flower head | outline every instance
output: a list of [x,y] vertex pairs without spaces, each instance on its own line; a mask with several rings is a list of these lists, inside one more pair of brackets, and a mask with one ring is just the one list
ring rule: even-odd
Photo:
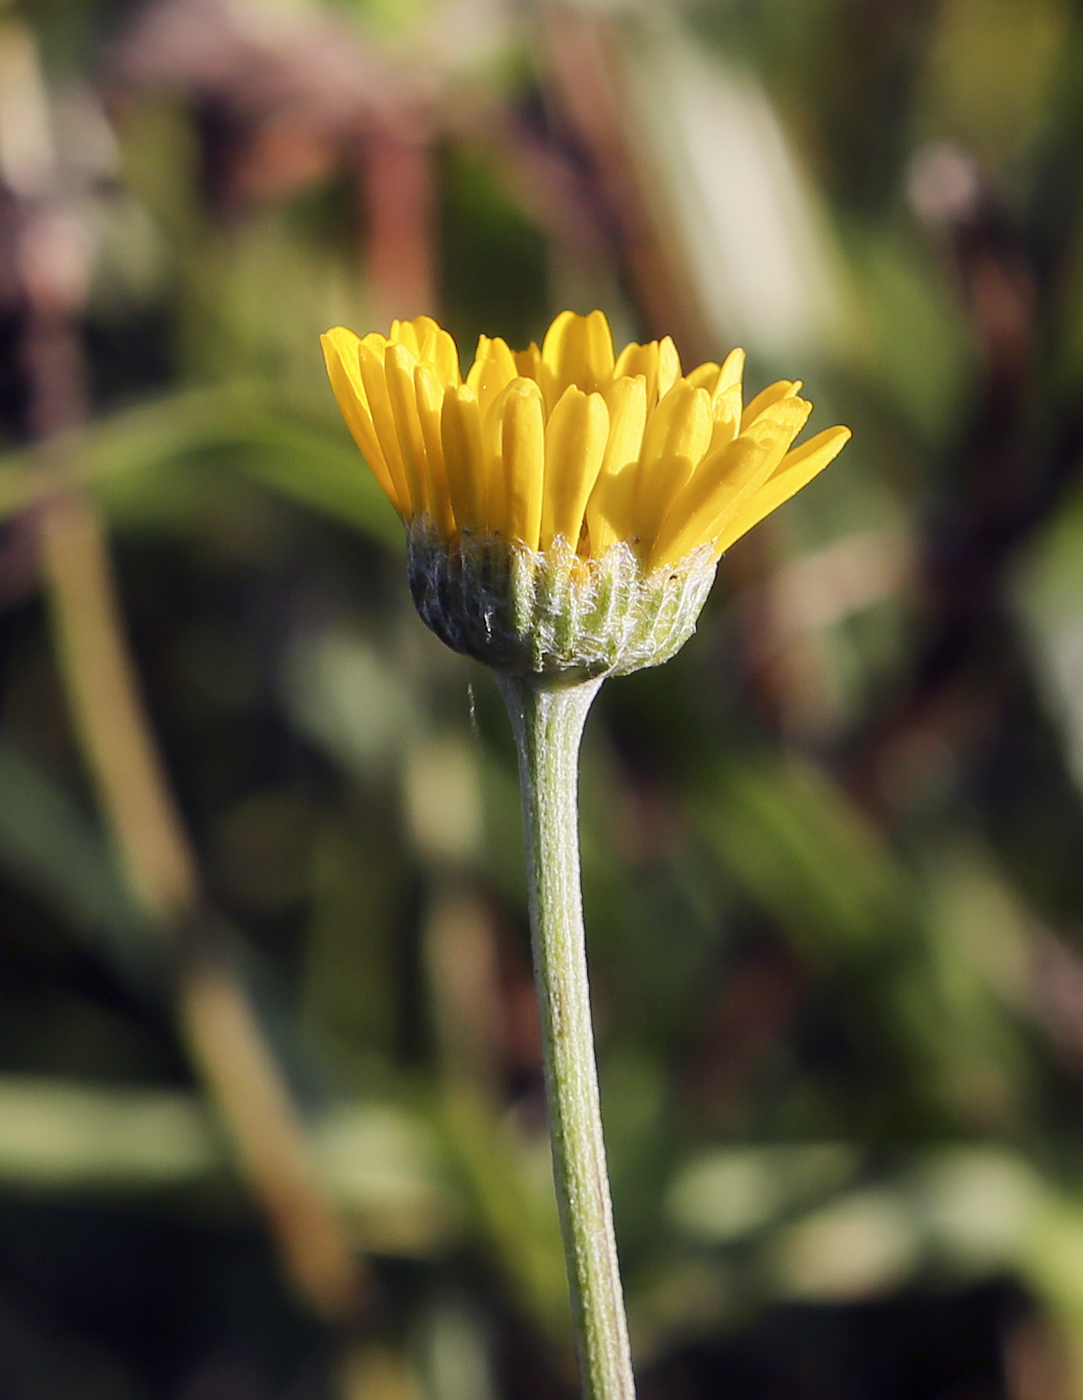
[[[628,345],[617,357],[606,316],[597,310],[584,318],[565,311],[551,325],[542,343],[514,353],[503,340],[481,336],[473,364],[463,380],[454,339],[428,316],[392,324],[390,338],[336,328],[322,338],[329,376],[342,414],[385,494],[409,528],[412,552],[439,569],[439,555],[460,560],[494,552],[529,574],[533,596],[564,587],[547,574],[563,570],[580,594],[607,590],[605,579],[617,574],[651,596],[666,581],[710,568],[726,548],[809,481],[836,455],[850,435],[847,428],[833,427],[792,449],[811,411],[798,382],[778,381],[744,405],[742,394],[743,352],[735,349],[722,364],[705,363],[684,376],[673,340]],[[603,669],[630,669],[664,657],[654,651],[645,659],[604,646]],[[478,645],[450,636],[423,608],[414,571],[415,597],[425,617],[453,645],[479,655]],[[564,668],[564,663],[533,646],[534,669]],[[524,613],[515,625],[534,625]]]

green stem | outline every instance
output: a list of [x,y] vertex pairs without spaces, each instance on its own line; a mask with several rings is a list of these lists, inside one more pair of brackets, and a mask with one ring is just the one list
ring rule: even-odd
[[530,914],[557,1199],[559,1204],[584,1400],[634,1400],[634,1384],[615,1240],[600,1111],[581,900],[578,823],[578,754],[585,720],[601,679],[570,685],[544,685],[529,677],[497,674],[513,724],[519,759]]

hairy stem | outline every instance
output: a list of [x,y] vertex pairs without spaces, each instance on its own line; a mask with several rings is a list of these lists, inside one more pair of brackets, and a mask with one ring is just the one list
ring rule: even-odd
[[578,824],[578,755],[585,719],[601,680],[568,685],[544,685],[526,676],[498,675],[514,728],[519,760],[535,974],[540,1013],[554,1171],[585,1400],[634,1400],[634,1386],[615,1240],[600,1111],[582,911]]

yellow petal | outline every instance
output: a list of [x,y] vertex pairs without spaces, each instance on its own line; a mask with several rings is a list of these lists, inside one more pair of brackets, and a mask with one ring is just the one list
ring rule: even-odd
[[441,416],[445,386],[440,381],[437,371],[428,363],[419,363],[413,372],[418,414],[429,469],[429,508],[437,527],[445,538],[450,540],[456,532],[456,523],[448,486],[441,427]]
[[851,436],[850,429],[839,426],[821,432],[788,454],[778,469],[733,517],[720,533],[715,544],[715,554],[721,554],[742,536],[801,489],[833,460]]
[[726,387],[715,393],[712,404],[713,427],[708,455],[717,451],[734,440],[740,431],[741,411],[741,388],[739,384]]
[[654,539],[675,499],[703,457],[709,444],[713,422],[709,398],[704,389],[694,387],[685,380],[678,380],[647,420],[640,465],[633,500],[633,522],[636,535],[645,547]]
[[419,349],[417,331],[413,321],[392,320],[388,341],[391,343],[403,345],[412,352],[415,358],[419,358]]
[[541,525],[545,453],[544,405],[540,388],[532,378],[518,377],[508,386],[501,397],[502,449],[507,526],[507,537],[538,549]]
[[793,396],[770,405],[745,432],[731,444],[713,447],[677,499],[657,536],[650,557],[651,567],[672,562],[719,534],[754,495],[769,480],[811,412],[811,403]]
[[718,522],[728,520],[770,476],[774,468],[769,444],[744,436],[706,459],[677,499],[651,548],[647,566],[653,568],[674,562],[717,535],[722,525]]
[[728,354],[721,367],[713,362],[708,362],[698,367],[687,375],[688,380],[696,386],[705,388],[714,402],[720,394],[736,391],[739,404],[742,379],[745,362],[745,352],[740,349],[734,349]]
[[592,554],[599,555],[613,543],[632,538],[632,502],[647,413],[646,383],[642,374],[633,378],[623,377],[615,380],[606,396],[610,425],[602,465],[598,479],[588,501],[585,514]]
[[523,377],[531,378],[540,385],[542,381],[542,368],[543,364],[541,352],[536,342],[532,341],[526,350],[515,352],[515,357],[518,374]]
[[458,385],[462,382],[457,348],[452,336],[429,316],[419,316],[411,323],[416,341],[418,359],[431,365],[441,385]]
[[630,343],[623,349],[615,364],[614,373],[615,380],[623,376],[643,376],[645,383],[648,410],[657,403],[658,370],[659,366],[658,341],[653,341],[646,344]]
[[776,419],[761,421],[731,443],[708,454],[674,504],[651,550],[651,567],[671,562],[719,535],[733,517],[773,475],[794,435],[805,421],[812,406],[797,398],[778,406]]
[[483,421],[494,400],[518,373],[514,357],[505,341],[499,338],[490,339],[481,335],[475,360],[465,382],[475,391]]
[[762,443],[767,447],[773,468],[778,465],[798,434],[805,425],[812,410],[811,403],[796,396],[782,399],[765,410],[741,435]]
[[547,550],[556,536],[563,536],[573,548],[577,548],[586,504],[601,468],[608,433],[609,417],[604,399],[598,394],[587,395],[573,385],[566,390],[553,410],[546,427],[542,516],[540,534],[540,549]]
[[471,366],[465,378],[464,382],[469,385],[476,394],[478,382],[489,353],[489,349],[492,344],[491,338],[480,333]]
[[482,410],[482,439],[484,463],[484,490],[486,531],[508,536],[507,498],[504,474],[502,447],[503,427],[503,409],[505,388],[490,403],[487,410]]
[[666,336],[659,343],[658,397],[660,402],[681,376],[681,364],[678,352],[671,337]]
[[386,338],[377,332],[370,332],[363,337],[360,344],[368,349],[376,358],[381,365],[383,364],[387,348],[391,342]]
[[736,347],[727,356],[722,365],[715,390],[715,394],[735,386],[739,389],[742,383],[746,358],[744,350]]
[[671,337],[665,337],[661,342],[653,341],[642,345],[632,342],[621,352],[614,369],[614,377],[643,375],[646,383],[648,413],[661,400],[680,376],[681,369],[679,356]]
[[558,399],[571,384],[586,393],[604,392],[612,380],[614,368],[614,350],[611,332],[605,314],[596,310],[584,318],[566,310],[554,320],[545,337],[542,348],[542,360],[553,377],[553,388]]
[[415,357],[404,343],[392,343],[388,348],[385,359],[385,373],[390,404],[414,515],[419,515],[431,510],[428,464],[419,416],[414,381]]
[[475,393],[468,385],[449,386],[444,393],[441,420],[441,430],[448,487],[453,514],[460,529],[479,534],[486,529],[485,470],[481,418]]
[[381,488],[401,517],[406,514],[391,477],[372,422],[358,363],[359,337],[340,326],[320,337],[327,370],[338,406],[351,433]]
[[715,451],[736,436],[740,430],[742,415],[742,380],[746,354],[739,348],[729,353],[718,372],[714,384],[704,385],[712,397],[712,406],[715,422],[710,451]]
[[782,380],[769,385],[753,398],[743,412],[741,420],[741,432],[753,423],[767,408],[785,398],[795,396],[802,386],[800,381],[788,381]]
[[720,366],[713,362],[705,362],[691,371],[686,377],[693,386],[704,388],[710,396],[714,394],[720,371]]
[[362,340],[353,332],[342,326],[331,329],[320,337],[321,345],[326,363],[329,367],[333,359],[338,362],[347,381],[362,404],[367,409],[367,399],[359,368],[358,351]]
[[385,375],[384,359],[387,343],[379,336],[380,345],[374,346],[371,342],[378,338],[367,336],[358,345],[358,358],[361,376],[376,434],[405,519],[420,513],[424,507],[423,500],[414,500],[409,489],[401,453]]

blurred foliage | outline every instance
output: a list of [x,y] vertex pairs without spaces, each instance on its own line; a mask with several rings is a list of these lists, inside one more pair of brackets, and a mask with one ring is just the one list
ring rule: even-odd
[[[72,211],[95,249],[78,331],[92,399],[88,424],[58,445],[30,440],[24,306],[12,288],[14,193],[0,200],[2,704],[0,708],[0,1394],[19,1400],[337,1396],[347,1400],[479,1400],[571,1394],[563,1268],[549,1177],[511,739],[491,677],[442,649],[412,614],[398,524],[342,428],[325,382],[316,339],[329,325],[438,310],[468,353],[480,331],[525,344],[566,301],[644,336],[676,331],[686,362],[747,338],[751,381],[805,372],[820,425],[848,421],[856,436],[837,466],[728,555],[696,639],[665,669],[608,684],[587,730],[583,776],[584,881],[616,1215],[644,1396],[1059,1398],[1083,1395],[1083,700],[1083,500],[1079,480],[1083,362],[1083,20],[1068,0],[738,0],[656,7],[391,3],[30,0],[4,8],[39,44]],[[289,1290],[196,1081],[173,1021],[171,951],[131,903],[74,727],[26,536],[42,503],[78,485],[106,511],[137,670],[211,900],[310,1130],[323,1178],[373,1270],[368,1310],[345,1335],[311,1319]],[[398,187],[374,154],[394,139],[423,152],[412,228],[428,261],[380,223]],[[180,35],[163,59],[152,24],[165,15]],[[354,128],[335,106],[350,62]]]

